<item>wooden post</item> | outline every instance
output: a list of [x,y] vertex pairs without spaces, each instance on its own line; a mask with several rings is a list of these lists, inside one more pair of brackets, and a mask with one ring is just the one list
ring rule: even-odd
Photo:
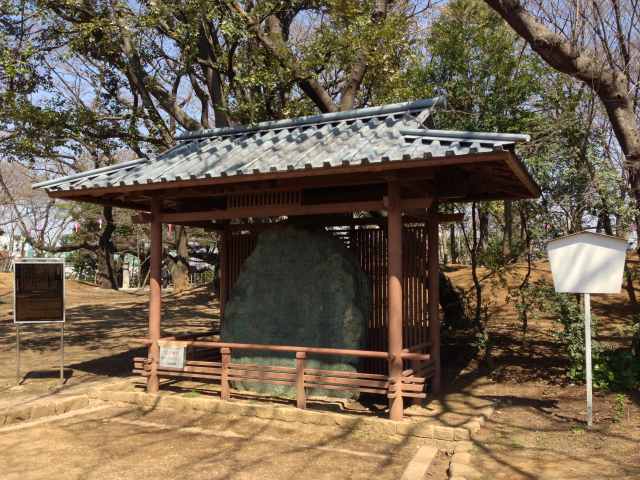
[[431,345],[430,351],[431,357],[434,363],[434,375],[432,379],[432,387],[433,393],[438,394],[441,390],[440,335],[439,300],[439,226],[437,211],[438,207],[435,201],[429,210],[428,223],[427,222],[428,234],[428,306],[429,334]]
[[403,311],[402,284],[403,280],[402,263],[402,215],[400,203],[400,187],[396,181],[388,183],[387,211],[388,215],[388,338],[389,368],[389,377],[390,383],[394,388],[392,396],[389,400],[390,416],[391,420],[401,420],[403,416],[403,401],[401,387],[401,380],[403,365],[401,354],[403,346]]
[[231,349],[227,347],[223,347],[220,351],[221,351],[222,368],[221,369],[221,400],[230,400],[229,370],[229,366],[231,358]]
[[21,380],[20,357],[20,333],[19,324],[17,323],[15,324],[16,330],[16,384],[20,386]]
[[306,352],[296,352],[296,399],[297,407],[302,409],[306,409],[306,398],[304,382],[304,375]]
[[226,225],[220,236],[220,244],[218,248],[219,254],[219,293],[220,319],[221,325],[224,318],[224,314],[226,303],[227,290],[228,254],[230,231]]
[[[413,359],[415,360],[411,360],[410,365],[411,363],[411,369],[415,372],[416,376],[420,370],[423,363],[423,362]],[[411,399],[412,406],[413,405],[421,405],[423,400],[423,399],[415,397]],[[424,383],[423,386],[421,393],[425,393]]]
[[161,313],[161,273],[162,251],[162,224],[160,220],[161,210],[161,200],[157,197],[153,197],[151,201],[151,236],[150,271],[150,291],[149,314],[149,336],[151,343],[149,347],[149,359],[151,363],[150,373],[147,379],[147,391],[150,393],[157,393],[159,389],[159,382],[157,373],[159,358],[159,348]]

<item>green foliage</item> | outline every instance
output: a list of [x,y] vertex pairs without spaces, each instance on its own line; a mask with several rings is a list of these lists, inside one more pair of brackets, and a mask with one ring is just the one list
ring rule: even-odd
[[[514,202],[516,236],[505,255],[505,205],[499,202],[485,202],[478,207],[483,220],[473,263],[499,273],[517,255],[541,256],[546,239],[593,225],[593,218],[614,220],[617,235],[628,231],[636,213],[629,199],[622,163],[614,163],[617,151],[597,100],[591,90],[548,68],[484,1],[453,0],[421,17],[421,2],[391,2],[383,18],[375,16],[378,1],[346,2],[339,0],[238,2],[246,15],[240,13],[228,2],[185,0],[178,4],[162,0],[142,3],[57,1],[42,4],[0,0],[0,129],[5,133],[0,144],[2,159],[18,161],[44,178],[109,164],[129,156],[149,153],[171,146],[179,129],[204,127],[203,113],[213,116],[223,111],[233,122],[246,123],[316,113],[318,108],[299,80],[313,78],[338,106],[342,89],[359,61],[365,59],[366,73],[355,97],[355,107],[446,94],[449,107],[427,120],[439,128],[531,133],[533,141],[517,148],[544,191],[540,201]],[[580,378],[581,341],[574,301],[547,299],[544,306],[565,320],[563,338],[571,359],[571,377]],[[67,245],[95,244],[101,235],[99,208],[61,207],[62,213],[80,224],[80,231],[68,234],[62,241]],[[538,299],[526,285],[512,297],[523,322]],[[114,234],[119,251],[138,248],[125,240],[139,232],[119,218]],[[259,30],[277,44],[275,53],[268,50],[252,29],[249,17],[259,20]],[[488,305],[479,288],[477,295],[477,318],[487,317]],[[603,362],[617,365],[625,360],[602,351]],[[86,251],[74,260],[80,269],[87,269]],[[617,384],[616,378],[603,366],[603,380]],[[187,127],[173,109],[182,112],[194,123]],[[218,78],[220,99],[209,83]]]
[[206,269],[208,270],[204,270],[201,274],[202,275],[201,279],[201,283],[206,284],[210,284],[214,279],[214,271],[211,269]]
[[[488,240],[484,249],[480,253],[479,259],[480,263],[488,268],[497,275],[500,275],[505,266],[505,259],[503,251],[502,239],[500,235],[492,235]],[[497,202],[491,205],[497,206]]]
[[528,131],[536,116],[535,110],[531,108],[533,99],[542,91],[541,75],[545,69],[539,59],[525,48],[523,43],[496,13],[479,0],[455,0],[448,4],[427,35],[426,45],[432,57],[425,67],[414,70],[412,82],[425,96],[437,93],[446,93],[448,108],[446,114],[438,116],[438,123],[453,129],[510,132]]
[[[321,11],[315,12],[308,19],[310,31],[295,49],[299,49],[303,67],[309,71],[325,71],[328,79],[341,72],[348,72],[353,64],[363,57],[368,65],[364,82],[358,96],[358,103],[380,104],[395,100],[410,98],[415,93],[407,91],[404,73],[406,67],[418,61],[419,56],[416,47],[418,25],[415,18],[409,16],[402,5],[389,9],[386,16],[382,19],[374,20],[375,1],[347,2],[340,0],[329,0],[324,2]],[[337,86],[329,85],[330,90],[335,94]]]
[[[552,286],[543,281],[539,281],[526,287],[520,299],[516,304],[517,311],[521,313],[526,310],[531,314],[538,315],[543,314],[561,323],[563,328],[558,334],[559,339],[565,347],[565,352],[568,360],[567,373],[568,379],[581,382],[585,381],[585,343],[583,314],[578,301],[576,295],[556,293]],[[597,340],[592,340],[592,361],[593,385],[597,388],[617,391],[622,390],[630,390],[640,386],[640,363],[630,349],[611,349],[603,347]],[[596,337],[598,328],[598,318],[592,315],[592,335]]]
[[94,281],[97,264],[95,256],[84,250],[79,249],[69,253],[65,258],[65,262],[71,265],[78,279],[83,280],[87,280]]
[[602,217],[611,223],[611,217],[615,215],[615,225],[606,225],[598,222],[599,227],[610,234],[628,231],[635,209],[627,194],[626,180],[621,173],[621,166],[616,164],[615,155],[611,153],[609,132],[598,125],[598,101],[590,90],[556,74],[549,74],[540,106],[547,122],[539,124],[533,132],[534,140],[537,136],[542,141],[532,143],[527,152],[527,164],[542,188],[542,198],[537,202],[532,202],[532,220],[530,224],[534,238],[543,240],[582,230],[587,225],[596,226],[593,219]]
[[617,394],[615,398],[615,403],[614,408],[615,412],[614,417],[614,422],[619,423],[624,416],[625,412],[625,407],[626,399],[625,395],[621,394]]
[[[636,322],[631,328],[630,332],[632,340],[632,353],[636,358],[640,359],[640,322]],[[636,316],[634,320],[639,320]]]
[[594,364],[594,384],[598,387],[614,391],[629,391],[634,390],[640,387],[640,362],[629,349],[609,349],[602,351],[598,363]]

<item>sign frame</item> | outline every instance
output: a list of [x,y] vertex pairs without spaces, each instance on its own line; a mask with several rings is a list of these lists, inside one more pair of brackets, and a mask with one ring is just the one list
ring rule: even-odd
[[[65,299],[66,295],[65,278],[65,263],[64,258],[41,258],[24,257],[14,259],[13,264],[14,275],[13,296],[13,315],[14,319],[13,323],[16,329],[16,380],[18,385],[22,384],[20,348],[20,330],[21,326],[49,324],[51,323],[60,325],[60,370],[59,374],[60,382],[64,384],[64,331],[66,319],[66,306]],[[16,266],[25,264],[47,264],[60,265],[62,286],[61,291],[61,320],[54,320],[16,321],[16,315],[17,310],[16,297],[17,284],[16,277]]]
[[[65,263],[64,258],[38,258],[25,257],[14,259],[14,277],[13,300],[13,321],[14,325],[43,324],[49,323],[64,324],[66,321],[66,308],[65,299],[66,295],[65,276]],[[61,320],[39,320],[17,321],[17,304],[16,300],[17,280],[16,276],[17,274],[17,265],[24,265],[27,264],[32,264],[59,265],[61,269],[61,279],[62,283],[61,296]]]

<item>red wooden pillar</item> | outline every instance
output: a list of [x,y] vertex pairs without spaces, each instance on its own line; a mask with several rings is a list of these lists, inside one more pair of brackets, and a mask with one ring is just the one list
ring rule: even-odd
[[387,205],[388,237],[388,340],[389,364],[389,379],[394,388],[392,393],[393,397],[389,399],[390,416],[391,420],[401,420],[403,416],[403,399],[401,393],[401,380],[403,365],[401,354],[403,347],[403,315],[402,282],[403,278],[402,265],[402,215],[400,203],[400,190],[398,182],[389,182],[388,187]]
[[149,314],[149,338],[151,341],[149,348],[149,358],[151,362],[151,369],[150,374],[147,379],[147,391],[150,393],[157,393],[159,389],[159,382],[157,373],[159,358],[159,348],[161,313],[161,272],[162,250],[162,224],[160,220],[161,208],[161,200],[154,196],[151,201],[151,236],[150,271],[150,291]]
[[228,278],[227,274],[228,270],[227,266],[228,264],[229,240],[230,235],[227,227],[221,232],[219,239],[220,243],[218,247],[219,257],[219,294],[220,318],[221,326],[224,319],[224,314],[227,298]]
[[297,407],[302,409],[306,409],[306,400],[305,385],[304,376],[306,353],[304,352],[296,352],[296,399]]
[[437,201],[429,208],[428,225],[428,306],[429,334],[431,345],[430,353],[434,363],[434,375],[432,381],[432,389],[435,394],[440,393],[441,387],[440,333],[439,302],[439,227],[437,209],[438,211]]
[[229,369],[229,367],[231,360],[231,349],[227,347],[222,347],[220,351],[221,351],[221,400],[229,400],[230,398]]

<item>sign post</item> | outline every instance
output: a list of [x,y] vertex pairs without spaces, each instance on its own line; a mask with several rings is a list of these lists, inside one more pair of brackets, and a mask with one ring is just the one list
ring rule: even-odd
[[592,383],[591,313],[590,298],[591,293],[619,293],[622,285],[624,266],[626,257],[627,241],[619,238],[586,231],[566,236],[551,241],[546,245],[552,272],[554,285],[556,292],[565,293],[583,293],[583,299],[585,346],[585,374],[587,401],[587,425],[591,429],[593,422]]
[[14,260],[14,305],[13,312],[16,331],[16,375],[18,385],[22,379],[21,375],[20,340],[21,326],[31,324],[60,323],[60,383],[64,382],[64,335],[65,313],[64,259],[58,258],[22,258]]
[[593,423],[592,418],[593,411],[592,396],[592,361],[591,338],[591,318],[590,293],[583,293],[584,309],[585,346],[585,360],[586,380],[587,402],[587,424],[590,429]]

